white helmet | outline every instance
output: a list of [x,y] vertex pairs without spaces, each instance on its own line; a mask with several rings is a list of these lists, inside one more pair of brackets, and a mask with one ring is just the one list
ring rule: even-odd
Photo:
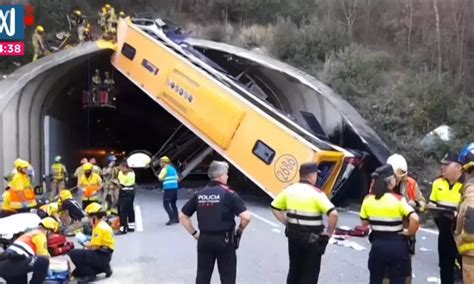
[[392,167],[395,173],[399,175],[406,175],[408,170],[407,162],[405,158],[402,155],[398,154],[392,154],[387,160],[387,164],[390,164]]

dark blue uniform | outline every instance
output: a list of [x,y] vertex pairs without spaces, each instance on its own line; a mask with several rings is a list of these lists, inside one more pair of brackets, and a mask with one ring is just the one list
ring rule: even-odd
[[206,283],[210,283],[215,261],[217,261],[221,282],[224,284],[236,282],[236,252],[234,240],[234,236],[235,222],[234,217],[247,210],[243,202],[237,194],[229,189],[227,185],[213,181],[204,188],[195,194],[182,208],[182,213],[190,217],[196,212],[200,234],[198,242],[198,270],[196,280],[196,284]]

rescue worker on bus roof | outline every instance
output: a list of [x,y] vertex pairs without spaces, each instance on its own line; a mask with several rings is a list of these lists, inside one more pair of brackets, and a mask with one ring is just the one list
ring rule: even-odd
[[118,174],[118,178],[120,185],[119,201],[119,205],[120,227],[119,234],[125,234],[128,232],[135,232],[135,214],[134,209],[135,187],[135,174],[133,170],[129,167],[127,161],[123,161],[120,166],[120,169]]
[[96,202],[100,202],[100,191],[102,188],[102,181],[101,177],[97,174],[93,172],[93,166],[90,162],[83,165],[83,174],[79,182],[78,186],[83,193],[82,202],[82,206],[84,210],[90,203]]
[[67,170],[64,164],[61,163],[61,156],[57,156],[54,158],[54,162],[51,168],[52,176],[51,188],[50,195],[50,201],[54,200],[58,193],[65,188],[65,183],[69,182],[68,181],[68,175]]
[[474,204],[474,143],[471,143],[462,150],[460,154],[459,160],[463,166],[466,179],[462,191],[462,199],[457,217],[456,228],[454,233],[455,239],[459,253],[462,255],[462,261],[463,283],[474,283]]
[[87,24],[87,20],[80,10],[75,10],[73,13],[73,18],[72,16],[74,26],[78,29],[77,30],[78,39],[80,43],[84,42],[84,29],[85,29]]
[[44,27],[40,25],[38,25],[35,30],[32,37],[32,43],[34,51],[33,53],[34,53],[32,61],[35,61],[40,58],[46,55],[47,54],[47,50],[43,39]]
[[170,225],[175,223],[179,223],[178,216],[178,212],[176,204],[178,194],[179,184],[179,177],[176,168],[172,165],[171,160],[166,156],[160,157],[160,162],[161,170],[159,174],[159,179],[162,183],[162,187],[164,192],[163,203],[164,208],[170,218],[166,225]]
[[70,259],[76,267],[72,274],[76,278],[82,278],[81,282],[91,282],[95,280],[97,276],[97,274],[104,273],[107,278],[111,276],[113,272],[110,266],[110,262],[112,258],[115,247],[115,241],[113,231],[104,219],[106,212],[104,211],[99,203],[94,202],[89,204],[85,210],[93,227],[91,242],[84,244],[85,249],[74,249],[69,252]]
[[[271,204],[272,211],[276,218],[286,227],[285,234],[288,239],[289,261],[289,269],[287,277],[287,283],[318,283],[321,264],[321,259],[330,238],[334,232],[338,219],[338,214],[334,206],[329,200],[323,191],[316,187],[319,169],[317,163],[304,163],[299,168],[300,182],[290,185],[279,194],[275,198]],[[324,233],[323,214],[328,216],[328,227]]]
[[[197,246],[197,269],[196,284],[206,284],[210,283],[215,263],[217,261],[221,283],[227,284],[236,283],[236,268],[237,262],[236,249],[238,249],[241,236],[250,221],[250,214],[243,202],[237,193],[231,190],[227,184],[228,176],[228,163],[221,161],[212,161],[208,170],[208,175],[211,181],[202,189],[195,194],[187,202],[183,207],[180,216],[180,220],[186,231],[198,241]],[[190,217],[197,211],[197,216],[199,231],[195,230]],[[241,221],[236,231],[234,216],[239,216]]]
[[31,208],[37,206],[36,197],[31,184],[31,180],[29,174],[29,170],[30,164],[26,161],[19,159],[18,158],[15,162],[16,173],[13,176],[9,184],[10,190],[10,206],[18,212],[29,212]]
[[[394,171],[391,165],[384,165],[376,169],[373,175],[374,181],[372,193],[366,196],[362,204],[360,214],[361,222],[364,227],[368,225],[372,228],[369,238],[371,245],[371,250],[369,254],[368,266],[370,273],[370,284],[382,283],[384,276],[387,272],[391,283],[405,283],[406,279],[411,275],[411,270],[408,245],[408,237],[415,235],[419,222],[419,218],[414,209],[409,205],[404,197],[393,192],[396,186],[396,179],[394,176]],[[409,222],[408,227],[404,229],[403,222],[403,218],[408,218]]]
[[6,280],[7,283],[24,284],[28,283],[28,273],[33,271],[33,275],[29,283],[34,284],[42,284],[47,275],[49,266],[49,260],[50,256],[48,251],[47,244],[48,235],[52,232],[58,232],[59,228],[59,224],[52,218],[48,217],[40,221],[38,228],[22,235],[11,244],[0,257],[0,277]]
[[462,166],[457,153],[452,152],[446,154],[441,161],[441,172],[442,176],[436,179],[433,183],[428,208],[439,208],[444,211],[432,210],[434,215],[434,220],[439,230],[438,241],[438,249],[440,273],[441,283],[454,283],[455,277],[456,262],[460,263],[460,257],[458,253],[453,235],[455,227],[456,216],[458,207],[461,201],[461,191],[464,181]]

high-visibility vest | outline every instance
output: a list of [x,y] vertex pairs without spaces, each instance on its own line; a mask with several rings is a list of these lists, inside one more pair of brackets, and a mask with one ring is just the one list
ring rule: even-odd
[[174,190],[178,189],[179,185],[178,184],[179,177],[177,172],[176,170],[173,166],[169,165],[166,166],[166,171],[167,173],[163,181],[163,190]]
[[84,175],[83,174],[80,180],[81,186],[84,186],[84,191],[83,200],[98,200],[99,198],[99,191],[100,187],[98,183],[101,181],[100,176],[94,173],[92,173],[92,175],[88,178]]
[[409,200],[416,200],[416,182],[413,178],[409,177],[408,176],[406,183],[407,187],[406,189],[406,193],[408,197]]
[[15,240],[13,244],[8,247],[8,250],[14,251],[20,255],[24,255],[28,257],[32,256],[36,256],[37,250],[36,246],[33,241],[33,238],[39,234],[43,233],[37,230],[35,230],[21,236],[16,240]]
[[64,179],[65,178],[65,174],[64,165],[60,163],[54,163],[52,166],[52,170],[53,178],[54,180],[58,180],[59,181]]
[[10,205],[12,209],[21,209],[25,207],[30,208],[37,206],[36,198],[35,194],[32,188],[30,180],[28,176],[24,174],[20,173],[16,173],[13,177],[10,183]]

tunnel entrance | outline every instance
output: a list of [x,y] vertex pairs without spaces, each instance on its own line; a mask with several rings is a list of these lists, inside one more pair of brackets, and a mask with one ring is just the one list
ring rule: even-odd
[[[80,158],[96,158],[98,166],[103,167],[108,164],[107,156],[115,155],[119,161],[126,160],[133,166],[137,176],[137,183],[145,185],[153,184],[158,185],[158,181],[150,166],[153,161],[160,158],[156,154],[171,155],[173,162],[181,172],[188,162],[186,158],[190,156],[197,147],[208,147],[203,141],[191,132],[186,130],[184,126],[152,99],[113,67],[110,63],[110,57],[102,54],[91,58],[71,72],[72,80],[57,95],[45,112],[44,124],[45,134],[44,140],[45,162],[44,166],[47,176],[55,155],[63,156],[63,161],[71,175],[79,164]],[[116,94],[115,108],[105,107],[83,108],[83,92],[91,89],[91,80],[97,68],[102,76],[106,71],[111,74],[115,82]],[[207,157],[181,182],[183,187],[198,187],[207,183],[207,168],[213,159],[224,160],[221,156],[211,150]],[[257,196],[267,196],[262,191],[230,164],[230,184],[241,193]],[[176,147],[192,146],[190,150],[174,156],[171,152]],[[178,141],[178,137],[172,137],[178,128],[182,128],[186,131],[186,135],[181,137],[184,141]],[[75,179],[71,180],[69,186],[75,186]]]

